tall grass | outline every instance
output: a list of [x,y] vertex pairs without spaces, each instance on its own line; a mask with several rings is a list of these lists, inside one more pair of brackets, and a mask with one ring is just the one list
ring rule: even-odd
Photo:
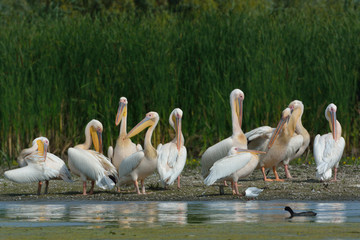
[[[114,145],[120,129],[114,124],[119,98],[125,95],[128,99],[128,123],[129,129],[142,119],[147,111],[157,111],[161,119],[154,137],[154,144],[169,141],[171,132],[167,117],[173,108],[180,107],[184,112],[183,129],[190,158],[198,158],[205,149],[216,142],[231,135],[231,124],[229,94],[236,87],[245,92],[243,130],[248,131],[261,125],[275,126],[283,109],[294,99],[302,100],[305,106],[303,123],[313,137],[330,131],[324,116],[325,107],[332,102],[338,106],[337,118],[342,124],[347,156],[359,156],[359,119],[360,27],[359,11],[344,12],[340,10],[305,9],[299,10],[289,9],[276,12],[264,10],[255,13],[242,11],[225,14],[207,12],[196,17],[188,17],[173,13],[160,13],[153,15],[142,15],[126,14],[97,18],[82,16],[46,19],[40,18],[10,21],[1,25],[0,38],[0,148],[12,159],[37,136],[44,135],[50,139],[51,151],[64,157],[68,147],[84,141],[84,129],[87,122],[95,117],[104,124],[104,146]],[[133,140],[140,143],[144,137],[140,136]]]

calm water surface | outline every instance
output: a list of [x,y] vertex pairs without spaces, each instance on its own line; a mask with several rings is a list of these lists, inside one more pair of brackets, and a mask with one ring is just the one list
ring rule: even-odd
[[[25,227],[64,226],[95,226],[118,225],[121,227],[130,227],[145,226],[149,227],[173,224],[218,224],[230,222],[234,223],[239,222],[284,222],[288,221],[301,222],[338,223],[360,223],[360,201],[327,202],[303,201],[299,202],[289,201],[214,201],[204,202],[200,201],[188,202],[94,202],[82,201],[50,202],[27,202],[0,202],[0,226]],[[310,210],[317,212],[317,217],[299,217],[291,219],[286,218],[290,215],[284,211],[284,206],[290,206],[297,212]]]

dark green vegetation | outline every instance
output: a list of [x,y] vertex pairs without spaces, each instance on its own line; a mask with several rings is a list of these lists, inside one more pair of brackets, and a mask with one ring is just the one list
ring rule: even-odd
[[[87,122],[95,117],[104,124],[103,142],[105,147],[115,144],[119,129],[114,122],[120,96],[128,97],[128,123],[129,129],[142,119],[148,111],[157,111],[161,118],[153,139],[154,145],[170,140],[168,117],[173,108],[179,107],[184,111],[183,130],[190,159],[199,157],[206,148],[231,134],[229,95],[234,88],[239,88],[245,92],[243,130],[248,131],[261,125],[275,126],[283,109],[295,98],[303,101],[305,108],[303,123],[313,137],[318,133],[324,134],[330,131],[324,116],[325,107],[332,102],[338,106],[337,117],[341,124],[346,144],[346,156],[359,156],[360,105],[359,101],[360,59],[360,8],[351,1],[337,1],[339,5],[331,5],[325,1],[307,5],[294,4],[299,1],[269,1],[224,1],[222,6],[216,1],[184,1],[176,8],[172,8],[170,2],[147,11],[130,1],[130,8],[143,9],[131,11],[118,5],[102,6],[101,10],[88,11],[57,1],[58,5],[40,5],[39,9],[25,8],[16,16],[1,4],[0,9],[0,145],[4,161],[10,161],[37,136],[42,135],[49,137],[51,151],[63,157],[68,147],[84,141],[84,129]],[[282,2],[295,3],[290,7]],[[143,141],[140,135],[134,142]],[[133,1],[137,3],[152,1]]]

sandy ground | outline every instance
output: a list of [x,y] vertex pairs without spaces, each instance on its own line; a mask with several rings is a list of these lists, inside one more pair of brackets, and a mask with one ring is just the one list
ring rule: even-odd
[[[201,177],[199,168],[195,169],[185,168],[182,175],[181,182],[182,188],[177,190],[176,185],[167,186],[167,190],[160,186],[157,174],[150,175],[145,181],[147,194],[143,195],[137,195],[134,191],[133,186],[129,187],[123,187],[120,193],[114,190],[106,191],[96,187],[94,194],[85,196],[81,195],[82,189],[82,184],[78,178],[74,177],[75,183],[68,183],[58,180],[50,181],[49,192],[47,195],[36,195],[37,187],[37,183],[21,184],[11,182],[3,177],[3,172],[0,173],[0,201],[55,200],[69,200],[126,201],[202,201],[225,200],[246,200],[245,196],[233,196],[230,187],[225,187],[224,195],[220,195],[219,188],[219,183],[212,186],[205,186]],[[293,179],[282,182],[263,182],[261,171],[255,170],[251,176],[238,182],[240,183],[239,191],[242,192],[248,187],[266,188],[258,197],[257,200],[274,200],[278,199],[301,200],[360,200],[360,166],[343,165],[339,167],[337,182],[321,182],[315,179],[315,165],[291,165],[290,168]],[[279,169],[280,177],[284,176],[284,172],[282,168]],[[273,178],[272,172],[267,176]]]

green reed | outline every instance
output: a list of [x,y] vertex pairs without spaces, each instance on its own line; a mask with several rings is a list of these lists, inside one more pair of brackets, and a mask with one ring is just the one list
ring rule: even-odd
[[[231,122],[229,95],[234,88],[239,88],[245,92],[243,130],[247,131],[262,125],[275,126],[283,109],[295,98],[303,101],[305,108],[303,123],[313,137],[330,131],[324,116],[325,107],[332,102],[338,106],[337,118],[342,125],[347,156],[359,155],[359,109],[360,23],[359,12],[325,11],[321,9],[299,10],[290,9],[277,12],[265,10],[256,13],[241,11],[225,14],[209,12],[192,16],[164,12],[152,15],[123,14],[103,17],[71,16],[60,18],[37,18],[22,20],[16,19],[1,25],[0,38],[0,143],[2,152],[13,158],[37,136],[44,135],[50,139],[51,151],[64,157],[68,147],[83,141],[85,125],[94,117],[104,124],[103,142],[105,147],[115,144],[119,129],[114,122],[120,96],[128,97],[128,130],[143,118],[148,111],[157,111],[160,116],[160,123],[154,135],[154,145],[169,141],[173,135],[167,120],[173,108],[179,107],[184,111],[183,130],[190,159],[198,158],[206,148],[220,140],[231,135]],[[134,138],[135,142],[143,142],[143,134]]]

